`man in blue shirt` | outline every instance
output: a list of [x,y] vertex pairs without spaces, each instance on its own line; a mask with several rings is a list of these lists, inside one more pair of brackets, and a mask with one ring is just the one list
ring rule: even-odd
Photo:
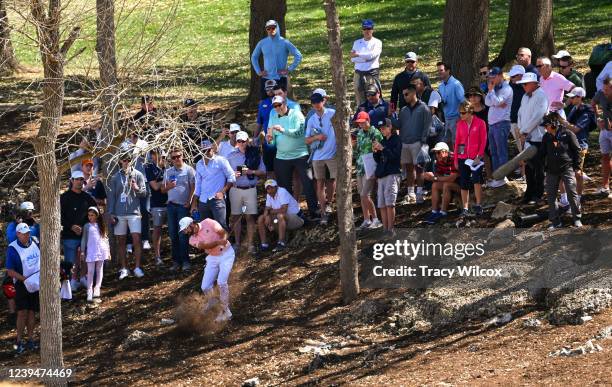
[[457,122],[459,118],[459,106],[465,99],[464,94],[465,94],[463,86],[456,78],[451,75],[451,69],[448,64],[441,62],[437,62],[437,69],[441,82],[439,86],[439,94],[441,95],[444,105],[443,109],[445,118],[445,125],[450,134],[449,145],[451,149],[455,139]]
[[[258,42],[251,56],[251,62],[255,72],[261,77],[261,93],[262,99],[266,97],[265,86],[266,81],[272,79],[287,87],[289,73],[295,70],[302,60],[302,56],[299,50],[288,40],[280,36],[278,29],[278,23],[274,20],[270,20],[266,22],[265,28],[268,36]],[[292,64],[287,68],[287,63],[289,54],[293,55],[294,59]],[[259,57],[263,54],[264,59],[264,67],[262,70],[259,63]]]
[[265,83],[266,98],[262,99],[258,105],[257,122],[257,129],[253,137],[253,143],[257,145],[261,144],[263,161],[266,169],[268,178],[274,178],[274,168],[273,170],[274,159],[276,155],[276,147],[272,144],[268,144],[265,140],[265,135],[267,130],[270,113],[273,110],[272,105],[272,99],[274,96],[274,88],[277,84],[275,80],[267,80]]
[[[17,355],[22,353],[27,349],[36,349],[37,347],[33,340],[35,324],[35,314],[39,309],[39,290],[31,292],[26,288],[25,281],[33,279],[39,276],[40,268],[40,252],[38,246],[30,237],[30,228],[26,223],[21,223],[16,226],[17,239],[10,244],[7,250],[7,256],[6,265],[7,273],[13,280],[16,292],[15,299],[17,314]],[[22,340],[26,324],[28,329],[28,335],[29,339],[27,345]]]
[[[327,225],[328,221],[327,206],[332,202],[335,189],[335,181],[337,174],[336,143],[335,132],[332,123],[332,119],[336,111],[325,107],[325,98],[319,93],[313,93],[311,97],[311,102],[315,112],[307,122],[305,137],[306,135],[305,143],[310,146],[312,163],[316,182],[316,192],[320,207],[321,219],[320,221],[321,225]],[[326,180],[326,173],[328,169],[330,178]]]
[[369,85],[366,91],[366,96],[367,100],[359,106],[353,118],[353,123],[357,118],[357,114],[362,111],[364,111],[368,113],[370,117],[370,121],[378,130],[378,123],[383,122],[388,115],[389,109],[388,103],[382,99],[379,89],[376,85]]

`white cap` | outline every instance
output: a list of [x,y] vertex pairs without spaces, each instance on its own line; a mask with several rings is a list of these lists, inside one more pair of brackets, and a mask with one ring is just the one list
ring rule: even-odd
[[88,209],[88,211],[93,211],[97,213],[99,216],[100,212],[99,214],[99,209],[95,206],[90,206]]
[[194,221],[191,217],[184,217],[180,219],[179,224],[179,232],[183,232],[186,228],[190,226]]
[[404,57],[404,60],[407,61],[417,61],[417,57],[416,53],[412,52],[407,52]]
[[239,131],[236,135],[236,140],[239,141],[247,141],[249,137],[248,138],[248,133],[244,131]]
[[525,74],[525,68],[521,65],[516,65],[512,66],[508,74],[509,77],[512,77],[517,75],[521,75]]
[[571,57],[570,53],[568,51],[564,50],[559,50],[556,55],[552,55],[553,58],[559,59],[565,57]]
[[229,127],[229,131],[232,132],[237,132],[241,130],[241,129],[240,125],[235,123],[231,123]]
[[272,104],[280,103],[284,103],[285,101],[283,96],[277,95],[272,100]]
[[264,182],[265,188],[269,187],[274,187],[278,186],[276,180],[272,179],[269,179]]
[[538,83],[537,75],[534,73],[530,72],[526,72],[523,76],[521,80],[516,83],[519,84],[523,84],[533,82]]
[[82,171],[73,171],[71,175],[71,179],[85,178],[84,177],[84,175]]
[[569,97],[582,97],[582,98],[586,97],[586,92],[584,88],[580,87],[575,87],[566,95]]
[[314,94],[319,94],[323,97],[327,97],[326,91],[325,90],[321,88],[317,88],[311,93]]
[[450,150],[448,145],[444,142],[438,142],[434,147],[432,150],[435,151],[445,151],[449,152]]
[[265,25],[266,28],[270,26],[274,26],[276,27],[278,25],[276,21],[274,20],[268,20]]
[[21,234],[25,234],[30,232],[30,227],[25,223],[19,223],[16,227],[16,232]]
[[31,210],[32,212],[34,209],[34,205],[32,202],[26,201],[27,202],[22,202],[19,208],[20,210],[25,211]]

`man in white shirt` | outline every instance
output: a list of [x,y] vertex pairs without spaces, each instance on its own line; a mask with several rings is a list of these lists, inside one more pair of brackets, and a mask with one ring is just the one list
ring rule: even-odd
[[[217,148],[217,154],[225,158],[234,151],[236,144],[236,134],[241,130],[240,125],[235,123],[231,123],[228,130],[226,127],[222,131],[219,137],[215,141]],[[226,140],[222,140],[226,137],[229,138]]]
[[267,242],[267,231],[274,232],[278,232],[278,242],[273,252],[283,251],[286,247],[286,231],[298,229],[303,226],[304,220],[300,217],[301,211],[298,203],[287,190],[278,186],[276,180],[270,179],[265,182],[265,188],[267,193],[264,213],[258,217],[258,229],[261,242],[260,250],[264,251],[268,250],[269,246]]
[[378,90],[382,90],[379,78],[379,61],[382,50],[382,42],[378,39],[373,37],[374,23],[370,18],[362,21],[362,28],[363,38],[355,41],[350,53],[351,61],[355,63],[354,84],[355,97],[357,106],[361,105],[366,100],[365,95],[365,91],[368,85],[373,84],[377,86]]

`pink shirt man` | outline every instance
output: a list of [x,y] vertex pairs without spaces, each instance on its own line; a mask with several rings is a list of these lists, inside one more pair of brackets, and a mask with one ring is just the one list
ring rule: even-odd
[[[189,237],[189,244],[196,247],[202,242],[206,243],[221,240],[224,233],[224,230],[218,222],[212,219],[208,218],[199,223],[199,231]],[[207,249],[204,251],[210,255],[217,256],[222,255],[231,245],[228,240],[224,246],[217,246],[212,249]]]
[[564,76],[554,71],[552,71],[549,77],[545,79],[543,75],[540,78],[540,84],[548,99],[549,105],[549,109],[551,109],[553,103],[558,102],[562,102],[564,95],[564,91],[568,91],[572,89],[575,85],[571,81],[567,80]]

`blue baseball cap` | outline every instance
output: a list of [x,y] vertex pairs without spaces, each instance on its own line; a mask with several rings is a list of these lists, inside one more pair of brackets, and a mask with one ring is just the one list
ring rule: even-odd
[[374,28],[374,24],[373,20],[369,19],[366,19],[362,21],[362,28],[365,29],[372,29]]
[[202,141],[201,142],[201,146],[203,150],[206,150],[212,148],[212,144],[210,140],[206,139]]
[[498,67],[492,67],[494,68],[490,69],[487,76],[490,77],[494,77],[503,73],[503,71]]

